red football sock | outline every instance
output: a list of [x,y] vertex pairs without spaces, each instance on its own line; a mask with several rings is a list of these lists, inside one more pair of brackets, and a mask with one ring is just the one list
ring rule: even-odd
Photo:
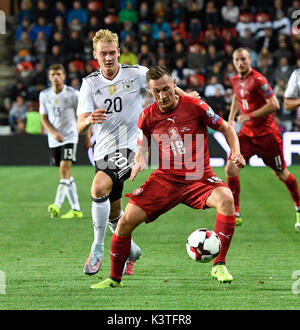
[[227,183],[232,192],[234,200],[235,210],[235,212],[240,212],[239,198],[240,192],[240,183],[239,176],[235,176],[237,177],[227,177]]
[[291,174],[290,173],[286,181],[284,181],[285,184],[293,200],[296,207],[299,207],[300,205],[300,195],[298,186],[297,181],[293,175]]
[[110,250],[111,268],[110,277],[115,280],[120,282],[122,278],[123,270],[126,261],[129,256],[131,247],[131,235],[127,237],[119,237],[114,233],[112,237],[111,247]]
[[222,215],[221,213],[217,213],[216,217],[215,228],[214,230],[218,235],[221,241],[221,248],[219,254],[214,260],[214,264],[221,262],[226,263],[225,259],[234,233],[235,228],[236,216],[234,215],[230,216]]

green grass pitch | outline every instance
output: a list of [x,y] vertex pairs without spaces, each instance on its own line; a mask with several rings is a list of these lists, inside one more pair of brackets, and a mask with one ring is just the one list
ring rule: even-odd
[[[294,280],[291,275],[300,269],[300,235],[294,232],[295,214],[294,207],[289,194],[284,185],[276,180],[270,169],[245,167],[241,172],[241,210],[243,217],[243,226],[237,227],[227,258],[228,269],[234,275],[234,281],[230,284],[220,284],[210,278],[211,263],[200,264],[189,259],[185,247],[186,238],[193,230],[203,227],[214,228],[216,210],[212,209],[203,211],[191,209],[183,205],[179,205],[153,223],[140,225],[134,232],[134,239],[143,251],[142,256],[136,264],[134,275],[123,279],[124,288],[101,290],[92,290],[89,286],[106,278],[110,270],[109,250],[112,232],[107,231],[103,268],[97,275],[90,277],[83,274],[82,270],[91,246],[93,235],[90,213],[91,202],[90,195],[90,187],[94,173],[93,166],[73,166],[73,175],[77,184],[81,205],[84,215],[84,219],[72,220],[50,219],[47,212],[47,205],[53,202],[58,180],[58,168],[46,167],[0,167],[1,184],[0,197],[0,273],[5,275],[6,281],[0,285],[5,292],[0,293],[0,310],[36,309],[57,309],[138,310],[270,310],[300,309],[300,284],[299,275]],[[147,170],[139,175],[134,183],[126,182],[125,192],[130,192],[143,183],[151,171]],[[290,170],[300,182],[300,166],[291,166]],[[224,168],[214,168],[216,174],[225,179]],[[68,210],[67,200],[63,207],[62,213]],[[124,198],[124,207],[128,201]]]

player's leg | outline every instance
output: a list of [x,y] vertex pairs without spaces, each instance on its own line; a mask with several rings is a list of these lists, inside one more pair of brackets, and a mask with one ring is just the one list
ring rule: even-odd
[[56,191],[54,203],[50,204],[48,207],[48,211],[51,217],[56,219],[60,212],[61,207],[64,202],[68,188],[68,180],[61,175],[61,169],[60,171],[61,161],[61,147],[56,147],[58,148],[50,148],[50,165],[57,166],[59,169],[60,178]]
[[296,179],[293,174],[290,173],[286,167],[284,170],[280,171],[274,171],[275,176],[281,181],[284,183],[288,190],[293,200],[295,206],[296,212],[296,217],[295,230],[300,233],[300,194],[298,184]]
[[112,188],[113,182],[109,175],[108,175],[102,171],[98,171],[95,176],[92,185],[91,189],[92,203],[92,220],[94,231],[94,239],[91,248],[90,254],[88,259],[84,267],[83,271],[88,275],[93,275],[97,273],[100,269],[101,263],[104,253],[104,241],[111,207],[110,205],[109,194]]
[[[113,193],[115,189],[115,185],[110,195],[110,196],[111,204],[111,209],[109,218],[109,222],[108,222],[110,230],[111,230],[113,234],[115,230],[121,217],[124,213],[122,209],[122,198],[112,201],[115,198],[111,198],[111,197],[116,196],[116,193],[113,194]],[[123,272],[124,275],[132,275],[133,273],[134,263],[138,260],[141,255],[141,250],[139,246],[138,247],[132,239],[131,242],[131,247],[130,254],[125,264]],[[122,194],[122,190],[121,188],[121,192]]]
[[120,219],[117,228],[113,234],[110,251],[111,264],[111,268],[110,277],[104,281],[97,284],[91,286],[91,288],[96,289],[100,289],[112,287],[118,287],[122,286],[121,280],[122,280],[124,266],[128,258],[130,253],[131,243],[131,238],[133,230],[141,223],[146,220],[146,213],[138,206],[129,202],[124,213]]
[[235,213],[234,202],[233,196],[230,189],[226,187],[216,187],[212,192],[208,198],[206,202],[207,206],[216,208],[217,212],[215,226],[214,230],[218,235],[221,241],[221,248],[219,254],[215,259],[211,274],[213,278],[217,279],[220,283],[227,282],[231,282],[233,279],[232,275],[228,272],[226,265],[226,256],[229,249],[234,232],[236,219]]
[[227,183],[232,192],[234,200],[235,211],[236,217],[236,225],[238,226],[242,224],[242,219],[240,213],[240,185],[239,174],[240,168],[239,168],[233,164],[233,162],[229,159],[228,158],[225,168],[225,172],[227,180]]

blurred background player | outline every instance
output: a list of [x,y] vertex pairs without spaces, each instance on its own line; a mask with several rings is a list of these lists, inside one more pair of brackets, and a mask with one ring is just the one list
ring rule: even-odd
[[[138,149],[130,178],[132,182],[137,174],[145,169],[148,164],[148,158],[151,151],[150,141],[153,136],[159,147],[159,169],[152,173],[145,183],[128,196],[130,200],[123,214],[113,235],[111,246],[111,269],[110,278],[91,287],[97,289],[121,286],[122,270],[130,251],[132,231],[143,222],[152,222],[164,213],[181,203],[196,209],[203,209],[213,207],[217,209],[215,229],[221,240],[221,249],[219,255],[215,258],[211,276],[221,282],[231,282],[233,278],[226,268],[225,260],[234,232],[236,218],[232,193],[225,183],[214,174],[209,164],[208,138],[207,127],[208,126],[223,133],[232,151],[232,161],[235,166],[245,166],[245,161],[240,153],[238,138],[233,128],[213,111],[206,103],[198,99],[183,96],[179,97],[175,92],[176,81],[165,66],[153,66],[147,73],[147,81],[155,102],[144,110],[139,117],[138,126],[139,130],[138,141]],[[204,139],[201,144],[201,149],[198,144],[199,137]],[[163,160],[169,160],[166,164]]]
[[287,87],[285,91],[284,98],[284,105],[285,109],[290,111],[293,110],[297,110],[298,112],[298,108],[300,105],[300,69],[295,69],[291,75],[288,82]]
[[[83,132],[92,125],[96,141],[94,148],[94,157],[96,172],[91,188],[92,202],[92,218],[94,229],[94,240],[91,247],[91,251],[84,268],[84,272],[89,275],[93,275],[99,271],[104,252],[104,241],[107,225],[114,231],[122,214],[122,200],[123,182],[129,178],[131,169],[134,161],[134,156],[136,148],[137,126],[138,117],[142,110],[142,98],[148,88],[146,77],[147,68],[139,65],[133,66],[119,63],[120,52],[118,35],[108,30],[100,29],[93,38],[93,56],[99,62],[100,70],[95,71],[83,79],[81,88],[77,113],[78,117],[77,127],[79,132]],[[141,249],[132,241],[130,255],[124,270],[125,274],[132,275],[134,264],[141,254]],[[178,88],[177,93],[189,95]],[[197,92],[191,92],[190,96],[198,96]]]
[[50,150],[50,165],[59,166],[60,180],[57,189],[54,203],[48,206],[48,211],[53,219],[59,215],[61,208],[66,196],[72,209],[60,217],[64,219],[77,218],[82,218],[83,214],[81,211],[75,182],[71,172],[72,163],[76,161],[76,152],[78,140],[78,134],[76,124],[77,119],[76,115],[76,111],[78,103],[78,92],[71,87],[65,85],[64,81],[66,77],[64,67],[60,64],[54,64],[49,67],[49,79],[51,83],[51,87],[44,90],[39,95],[40,111],[43,126],[48,131],[48,143]]
[[[237,118],[238,122],[243,126],[238,136],[239,138],[241,153],[247,161],[255,154],[262,158],[266,166],[271,167],[276,177],[285,184],[293,200],[296,210],[296,222],[295,227],[296,231],[300,231],[300,196],[297,182],[295,178],[287,169],[283,154],[282,141],[281,134],[273,118],[273,113],[279,110],[279,104],[275,95],[266,78],[251,67],[251,57],[249,51],[245,48],[237,48],[233,54],[233,61],[237,74],[231,78],[231,82],[233,90],[233,98],[228,121],[233,127],[236,114],[240,109],[240,114]],[[243,222],[240,213],[240,205],[239,201],[240,189],[239,173],[240,168],[235,167],[229,155],[225,170],[227,178],[227,182],[233,193],[238,226]]]

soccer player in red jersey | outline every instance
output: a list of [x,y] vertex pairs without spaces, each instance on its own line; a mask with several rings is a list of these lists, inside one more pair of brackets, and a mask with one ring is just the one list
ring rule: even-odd
[[214,231],[219,235],[221,242],[221,249],[219,255],[215,258],[211,276],[221,282],[231,282],[233,278],[226,268],[225,259],[234,231],[236,221],[233,196],[230,190],[224,182],[214,174],[209,164],[208,138],[207,127],[208,126],[223,133],[232,151],[232,162],[238,167],[245,166],[245,161],[240,152],[238,138],[233,128],[219,116],[203,101],[186,96],[179,96],[175,94],[176,81],[164,66],[154,66],[146,73],[149,89],[156,101],[143,111],[139,117],[138,125],[139,129],[138,148],[130,178],[132,182],[138,173],[146,168],[148,164],[148,158],[151,151],[151,136],[158,143],[159,151],[159,168],[153,172],[143,185],[127,196],[130,200],[113,236],[111,246],[111,269],[110,278],[91,287],[97,289],[122,286],[122,271],[130,250],[131,234],[136,227],[143,222],[149,223],[155,220],[162,214],[181,203],[196,209],[217,208],[217,213]]
[[[273,113],[279,109],[280,105],[275,95],[266,78],[251,67],[251,57],[249,51],[244,48],[237,48],[233,54],[233,63],[236,69],[237,74],[231,78],[231,82],[233,90],[233,98],[228,120],[229,124],[233,126],[237,112],[240,110],[240,115],[237,116],[237,120],[242,124],[242,129],[238,135],[240,144],[241,153],[247,161],[255,154],[262,158],[265,164],[272,169],[276,177],[285,184],[293,200],[296,210],[297,221],[295,225],[296,232],[300,230],[300,197],[298,185],[296,179],[287,169],[283,154],[282,142],[282,138],[280,133],[273,118]],[[237,222],[236,220],[236,225],[240,225],[242,221],[240,214],[240,205],[239,201],[240,189],[239,173],[240,168],[236,167],[229,156],[225,170],[227,178],[227,183],[233,192]]]

